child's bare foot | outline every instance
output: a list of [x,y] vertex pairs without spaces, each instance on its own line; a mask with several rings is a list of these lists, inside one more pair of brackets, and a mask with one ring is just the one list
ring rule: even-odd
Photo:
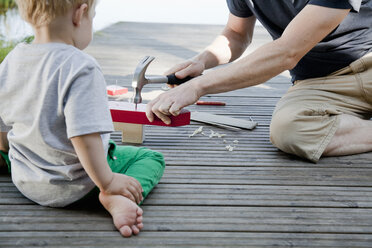
[[107,211],[112,215],[114,224],[115,226],[124,237],[129,237],[133,234],[138,234],[143,227],[142,218],[143,210],[137,206],[134,202],[123,196],[119,195],[111,195],[105,194],[101,192],[99,196],[100,201]]

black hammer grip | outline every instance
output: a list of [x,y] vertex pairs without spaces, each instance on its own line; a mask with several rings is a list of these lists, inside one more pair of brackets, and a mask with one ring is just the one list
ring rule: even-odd
[[182,79],[177,78],[175,75],[176,74],[169,74],[171,75],[167,75],[168,80],[167,84],[175,85],[179,85],[184,83],[194,78],[194,77],[187,76],[186,78]]

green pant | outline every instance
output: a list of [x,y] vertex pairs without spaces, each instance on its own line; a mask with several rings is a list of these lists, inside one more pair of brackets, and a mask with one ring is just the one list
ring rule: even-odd
[[11,170],[11,166],[9,158],[7,153],[6,153],[2,151],[0,151],[0,156],[3,158],[6,163],[8,168],[8,171],[10,174]]
[[107,160],[110,167],[112,171],[118,173],[133,177],[139,181],[143,189],[143,197],[145,198],[158,183],[163,175],[165,164],[162,154],[145,148],[140,148],[132,146],[117,146],[114,142],[110,140],[108,153]]
[[[143,188],[143,197],[145,198],[158,183],[162,177],[165,167],[164,159],[162,154],[145,148],[140,148],[132,146],[118,146],[110,139],[107,157],[108,163],[112,171],[130,176],[138,180]],[[84,201],[89,201],[93,199],[97,199],[99,191],[97,186],[82,199],[72,204],[77,204]],[[0,152],[1,156],[6,160],[10,173],[10,162],[6,153]]]

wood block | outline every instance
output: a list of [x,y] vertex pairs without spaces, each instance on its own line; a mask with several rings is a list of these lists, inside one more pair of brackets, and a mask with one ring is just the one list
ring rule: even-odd
[[214,125],[215,124],[220,124],[239,128],[248,129],[252,129],[256,127],[257,123],[258,122],[244,120],[242,119],[233,118],[220,115],[216,115],[203,112],[192,112],[191,115],[191,119],[195,121],[206,123]]
[[128,92],[128,89],[127,88],[116,85],[111,85],[107,86],[107,94],[113,96],[120,95],[124,94]]
[[171,120],[171,124],[169,125],[166,124],[158,118],[156,117],[153,122],[149,122],[146,116],[146,104],[137,104],[137,111],[135,108],[135,104],[133,103],[117,101],[109,101],[109,106],[113,122],[117,122],[137,124],[150,125],[165,126],[169,126],[173,127],[186,125],[190,124],[190,112],[186,110],[182,110],[178,116],[170,116]]
[[122,133],[122,142],[125,143],[138,144],[142,144],[145,138],[144,133],[144,126],[140,124],[123,123],[117,122],[113,122],[115,131],[121,131]]

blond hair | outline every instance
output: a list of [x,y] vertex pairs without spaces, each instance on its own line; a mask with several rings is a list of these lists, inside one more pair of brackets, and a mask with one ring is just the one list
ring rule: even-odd
[[16,0],[21,17],[32,25],[36,26],[47,25],[58,16],[62,16],[68,13],[69,10],[76,6],[78,6],[84,3],[88,4],[88,8],[92,7],[95,1],[96,0]]

